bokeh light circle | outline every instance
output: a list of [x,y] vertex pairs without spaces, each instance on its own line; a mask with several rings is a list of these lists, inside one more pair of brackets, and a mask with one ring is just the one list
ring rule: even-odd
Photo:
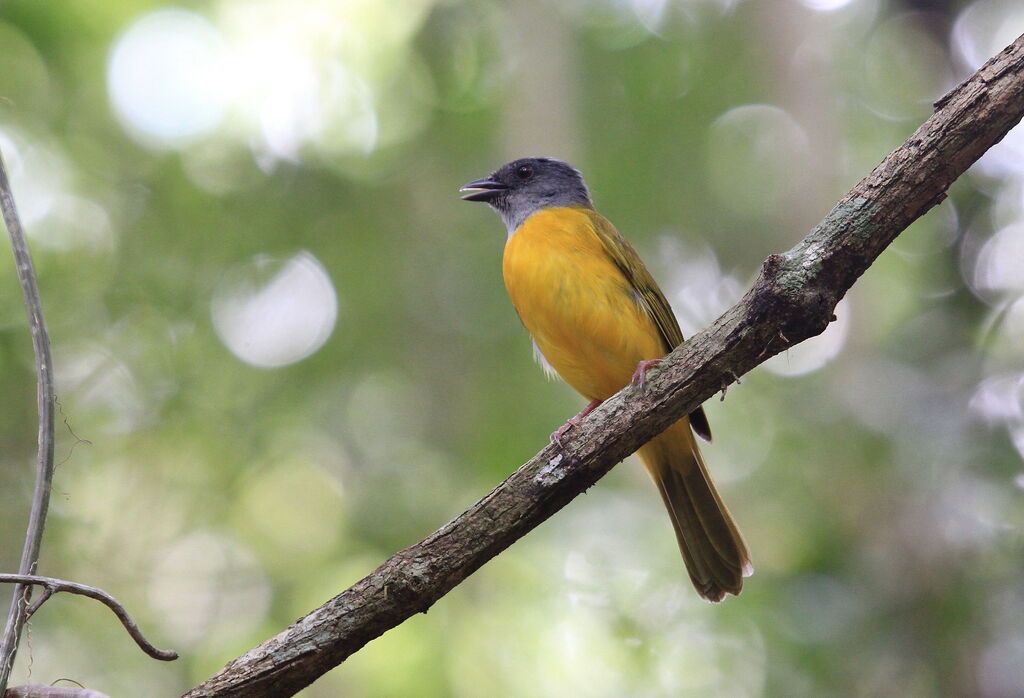
[[133,23],[116,41],[110,55],[107,73],[109,96],[116,114],[128,130],[146,145],[159,148],[174,148],[186,144],[217,126],[225,111],[228,86],[223,78],[226,51],[220,32],[198,14],[179,9],[161,9],[146,15]]
[[975,266],[974,285],[977,289],[988,291],[1024,293],[1024,223],[1017,223],[1001,228],[985,242],[981,249]]
[[338,305],[335,289],[327,272],[312,254],[304,251],[283,262],[263,256],[227,272],[216,289],[211,305],[213,323],[218,335],[227,348],[242,361],[258,367],[278,367],[296,362],[314,353],[327,341],[335,326]]
[[731,109],[720,116],[710,127],[707,148],[707,166],[711,183],[719,201],[739,214],[761,217],[765,212],[779,207],[802,187],[803,173],[808,172],[809,140],[805,129],[789,112],[776,106],[764,104],[748,104]]

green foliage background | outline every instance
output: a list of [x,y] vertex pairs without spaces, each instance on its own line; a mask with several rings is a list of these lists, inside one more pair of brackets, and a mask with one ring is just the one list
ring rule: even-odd
[[[65,676],[114,696],[176,696],[459,513],[545,444],[548,434],[583,404],[566,386],[546,382],[501,287],[502,224],[485,207],[460,203],[457,188],[517,156],[545,154],[569,159],[585,173],[599,208],[635,243],[670,297],[687,333],[707,323],[739,295],[765,256],[793,245],[843,193],[928,116],[931,102],[1024,30],[1024,14],[1013,0],[956,3],[702,0],[436,1],[219,0],[169,7],[139,0],[7,1],[0,6],[0,141],[31,238],[54,346],[62,420],[56,486],[40,572],[102,587],[123,601],[156,644],[179,650],[181,660],[163,665],[140,654],[107,611],[83,599],[56,597],[34,618],[13,679],[46,683]],[[1022,148],[1013,134],[937,208],[907,232],[858,283],[829,334],[754,372],[707,407],[717,440],[705,452],[753,552],[757,572],[741,596],[712,607],[692,593],[657,494],[632,459],[436,605],[370,645],[303,693],[308,696],[575,696],[1018,695],[1024,692],[1024,586],[1021,582],[1024,426]],[[16,570],[31,487],[35,433],[33,357],[10,257],[0,273],[0,570]],[[327,338],[273,367],[253,365],[245,352],[302,337],[319,321]],[[115,71],[115,54],[144,26],[155,27]],[[112,97],[121,87],[142,118]],[[178,114],[182,94],[200,99]],[[238,322],[219,326],[219,306]]]

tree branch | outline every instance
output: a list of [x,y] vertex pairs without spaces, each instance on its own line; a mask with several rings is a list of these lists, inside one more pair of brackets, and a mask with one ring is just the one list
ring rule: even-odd
[[712,325],[673,351],[666,362],[650,373],[643,393],[628,387],[610,399],[563,439],[564,447],[547,446],[488,495],[426,539],[394,555],[371,574],[285,630],[227,665],[221,672],[186,694],[186,698],[241,696],[291,696],[372,640],[416,613],[424,611],[483,564],[552,515],[652,437],[771,356],[825,330],[836,304],[873,261],[908,225],[944,199],[948,186],[1019,121],[1024,111],[1024,35],[936,104],[937,111],[906,141],[848,193],[810,234],[789,252],[768,256],[752,289]]
[[0,573],[0,583],[12,583],[24,586],[36,585],[43,586],[44,590],[40,597],[27,608],[25,613],[26,619],[32,616],[54,593],[65,592],[88,597],[103,603],[115,614],[131,637],[144,652],[155,659],[170,661],[178,658],[177,652],[158,649],[145,638],[134,621],[120,602],[102,589],[74,582],[43,576]]
[[[49,338],[43,314],[40,295],[30,254],[15,203],[6,169],[0,156],[0,207],[10,238],[27,311],[34,352],[37,378],[38,443],[36,465],[36,479],[26,536],[19,567],[19,574],[28,575],[35,573],[38,562],[51,491],[54,468],[54,406],[55,396]],[[0,696],[4,693],[15,658],[22,629],[28,616],[27,609],[31,592],[31,585],[16,584],[14,588],[13,596],[0,646]]]

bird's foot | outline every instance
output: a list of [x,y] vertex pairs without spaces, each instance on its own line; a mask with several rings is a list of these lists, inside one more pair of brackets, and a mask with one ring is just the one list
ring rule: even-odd
[[646,375],[651,368],[663,362],[663,359],[654,359],[650,360],[644,360],[639,362],[630,382],[631,385],[638,388],[642,391],[645,387]]
[[582,410],[578,414],[571,418],[557,430],[550,435],[550,441],[560,448],[563,448],[562,437],[571,429],[576,426],[588,415],[601,404],[601,400],[593,400]]

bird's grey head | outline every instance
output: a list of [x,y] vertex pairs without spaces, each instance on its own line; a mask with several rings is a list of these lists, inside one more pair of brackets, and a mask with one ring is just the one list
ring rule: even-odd
[[524,158],[505,164],[486,178],[470,182],[462,187],[461,191],[470,192],[462,196],[463,200],[486,202],[500,214],[511,235],[528,217],[542,208],[569,206],[592,206],[589,193],[580,173],[566,162],[549,158]]

